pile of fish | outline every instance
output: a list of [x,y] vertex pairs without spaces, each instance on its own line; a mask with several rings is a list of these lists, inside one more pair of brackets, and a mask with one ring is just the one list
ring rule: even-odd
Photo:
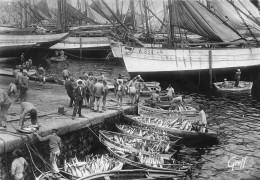
[[85,161],[79,161],[76,157],[69,160],[71,161],[67,162],[65,160],[64,165],[64,171],[74,176],[79,177],[88,176],[92,174],[97,173],[113,170],[121,170],[123,166],[123,163],[105,154],[106,155],[98,155],[92,156],[94,155],[89,155],[85,157]]
[[160,133],[152,131],[146,127],[135,126],[123,125],[117,125],[119,129],[121,129],[126,133],[133,135],[141,136],[142,137],[153,140],[162,141],[170,141],[169,136],[168,138],[167,133],[163,132],[163,131]]
[[127,147],[131,147],[136,149],[145,151],[153,153],[154,152],[166,153],[169,151],[170,147],[170,143],[166,141],[154,141],[130,137],[126,135],[125,136],[117,134],[115,134],[111,135],[107,134],[105,135],[111,139],[109,140],[111,140],[119,144],[123,145]]
[[163,118],[156,117],[144,115],[140,115],[142,116],[133,116],[132,119],[136,121],[141,122],[145,124],[159,126],[157,127],[169,128],[173,128],[183,130],[190,131],[191,129],[191,123],[188,121],[181,122],[177,120],[179,119],[174,120]]

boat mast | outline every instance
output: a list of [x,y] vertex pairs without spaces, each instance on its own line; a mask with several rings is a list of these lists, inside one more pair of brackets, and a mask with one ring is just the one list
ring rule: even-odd
[[[148,36],[150,34],[148,20],[148,15],[147,8],[143,9],[145,10],[145,17],[146,31],[146,35]],[[144,7],[147,7],[148,5],[147,0],[142,1],[144,2]]]
[[119,0],[116,0],[116,13],[117,19],[118,17],[121,21],[120,17],[119,4]]
[[132,0],[130,1],[131,5],[130,3],[131,7],[131,11],[132,25],[132,29],[134,33],[136,30],[135,16],[135,9],[134,4],[134,0]]
[[169,46],[170,48],[174,47],[175,49],[175,42],[174,38],[175,34],[174,27],[173,18],[172,20],[173,16],[172,18],[173,14],[173,7],[172,0],[168,0],[169,15],[170,23],[170,39]]
[[[77,0],[77,9],[80,13],[81,11],[81,5],[80,0]],[[82,22],[83,21],[79,20],[79,25],[82,25]]]
[[67,30],[66,19],[66,2],[67,4],[66,0],[57,0],[58,4],[58,11],[57,15],[58,27],[62,32],[65,32]]
[[143,12],[142,9],[143,9],[142,6],[142,0],[139,0],[140,10],[141,16],[141,20],[143,31],[143,33],[145,33],[144,20]]
[[164,13],[164,20],[166,21],[164,21],[166,25],[167,36],[168,46],[170,44],[171,34],[169,24],[169,15],[167,5],[165,1],[163,1]]

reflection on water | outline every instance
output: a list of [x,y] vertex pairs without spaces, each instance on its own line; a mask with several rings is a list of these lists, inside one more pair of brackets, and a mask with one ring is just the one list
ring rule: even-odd
[[203,104],[208,117],[210,128],[214,129],[218,132],[219,144],[217,145],[206,148],[201,148],[194,149],[186,148],[181,151],[182,156],[185,160],[194,164],[194,171],[193,175],[194,179],[260,179],[260,110],[260,101],[249,93],[240,94],[236,93],[224,93],[210,92],[206,95],[193,93],[191,95],[197,103]]

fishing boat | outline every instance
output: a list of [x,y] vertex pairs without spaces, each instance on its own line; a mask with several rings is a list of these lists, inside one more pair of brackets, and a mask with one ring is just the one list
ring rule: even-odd
[[217,133],[214,131],[210,129],[209,128],[207,132],[199,132],[192,130],[192,128],[186,122],[188,121],[185,121],[182,123],[178,121],[178,119],[174,120],[162,119],[163,118],[148,116],[144,115],[140,116],[124,115],[124,120],[129,123],[139,124],[143,126],[149,126],[149,127],[161,130],[173,135],[176,136],[182,137],[182,143],[188,146],[192,146],[200,144],[215,143],[217,140]]
[[43,50],[47,49],[53,45],[61,41],[69,36],[69,33],[59,33],[61,34],[56,34],[36,35],[18,35],[0,34],[0,57],[3,58],[11,58],[9,59],[20,57],[21,53],[24,52],[31,55],[36,54]]
[[160,154],[146,155],[141,153],[140,151],[138,155],[137,154],[138,160],[136,161],[132,160],[128,158],[133,153],[129,151],[129,150],[121,148],[120,150],[116,147],[107,147],[107,148],[112,155],[129,165],[132,166],[143,169],[159,170],[164,171],[170,171],[181,175],[186,174],[190,174],[192,165],[191,164],[183,163],[177,164],[174,159],[170,160],[165,160],[161,158]]
[[137,153],[141,150],[143,154],[162,153],[162,157],[164,158],[168,158],[172,156],[175,151],[173,152],[171,151],[171,147],[174,146],[179,139],[174,141],[168,141],[163,138],[160,140],[153,140],[148,137],[136,136],[138,135],[124,134],[120,133],[101,130],[99,132],[99,138],[101,142],[103,142],[106,146],[113,147],[117,146],[115,147],[131,150],[129,151]]
[[[117,170],[112,171],[97,173],[92,174],[88,176],[80,178],[77,178],[77,180],[106,180],[111,179],[130,180],[143,180],[147,179],[152,180],[166,179],[177,180],[190,180],[189,176],[185,175],[180,175],[173,172],[173,173],[169,171],[153,170],[135,169],[128,169],[130,170],[125,170],[115,171]],[[52,174],[49,172],[43,174],[35,180],[44,180],[44,179],[52,177]],[[62,177],[58,179],[62,180]]]
[[[68,179],[75,180],[81,178],[86,178],[92,175],[101,174],[105,172],[115,171],[119,171],[122,170],[123,164],[122,162],[106,154],[102,155],[87,155],[84,160],[85,161],[79,161],[76,157],[72,158],[69,160],[70,162],[64,161],[64,166],[60,173],[61,177],[65,177]],[[48,177],[50,178],[53,177],[53,173],[48,172],[41,174],[38,178],[38,180],[44,179]]]
[[253,82],[239,81],[239,86],[237,87],[233,86],[235,85],[235,81],[228,81],[229,86],[227,87],[222,87],[223,82],[218,82],[214,83],[215,88],[219,91],[226,92],[240,92],[251,91],[253,84]]
[[111,49],[110,48],[109,41],[107,37],[69,37],[49,48],[54,51],[60,50],[64,50],[65,54],[71,57],[79,57],[81,56],[88,59],[89,58],[96,58],[94,59],[102,58],[106,58]]
[[183,138],[175,136],[174,136],[164,131],[162,131],[157,129],[153,129],[146,126],[134,125],[120,124],[116,124],[116,128],[118,132],[127,134],[139,136],[144,137],[146,137],[153,140],[159,141],[163,139],[167,141],[174,141],[176,145],[177,143],[178,145],[179,140]]
[[[145,78],[150,78],[155,77],[159,78],[171,76],[176,79],[183,79],[183,75],[190,77],[196,83],[203,81],[212,81],[213,71],[216,78],[221,79],[229,74],[233,73],[234,68],[240,68],[248,72],[254,68],[257,69],[260,65],[260,50],[258,41],[259,37],[260,27],[257,19],[259,16],[259,11],[254,7],[250,1],[207,1],[206,5],[199,1],[186,0],[188,1],[169,1],[170,32],[169,37],[173,43],[169,44],[168,47],[158,48],[139,47],[122,45],[120,46],[125,66],[131,76],[141,75]],[[206,39],[208,42],[200,43],[186,43],[183,36],[183,41],[176,43],[174,35],[179,33],[172,27],[177,27],[199,35]]]
[[148,106],[144,104],[140,103],[138,105],[138,114],[145,114],[149,113],[162,114],[172,115],[177,114],[186,115],[190,114],[191,115],[198,115],[198,111],[194,108],[190,106],[183,105],[179,105],[177,110],[165,110],[168,109],[170,106],[170,102],[168,101],[163,101],[156,103],[157,108],[150,107],[153,102],[154,101],[149,100],[145,100],[145,102],[146,104],[147,102]]

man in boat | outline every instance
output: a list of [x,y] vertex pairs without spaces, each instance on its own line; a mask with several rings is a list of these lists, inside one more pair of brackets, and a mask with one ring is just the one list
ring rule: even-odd
[[11,104],[11,100],[10,99],[6,93],[3,89],[0,89],[0,127],[2,127],[6,129],[7,120],[6,116],[9,108]]
[[45,84],[45,70],[44,69],[41,65],[40,63],[38,70],[38,75],[40,83],[41,86],[43,84],[41,83]]
[[52,167],[52,174],[53,172],[56,176],[59,172],[59,169],[57,165],[57,156],[61,155],[60,154],[60,149],[62,145],[61,143],[61,139],[58,135],[58,130],[56,129],[52,129],[52,134],[45,137],[42,137],[35,133],[34,134],[40,142],[41,141],[45,141],[49,140],[50,152],[50,160]]
[[240,76],[241,78],[241,73],[240,69],[237,69],[237,72],[235,74],[235,87],[238,87],[239,86]]
[[175,97],[174,89],[173,89],[171,84],[170,83],[167,89],[166,88],[167,92],[167,97],[168,101],[174,100],[173,99],[174,95]]
[[150,100],[154,101],[152,102],[154,103],[161,102],[159,94],[159,92],[157,89],[155,93],[154,91],[149,99]]
[[25,62],[24,52],[23,54],[22,52],[21,56],[20,61],[21,59],[21,64],[22,66]]
[[132,79],[129,83],[128,85],[129,93],[129,94],[131,105],[133,105],[135,101],[136,88],[135,87],[135,80],[136,78],[135,77],[133,78]]
[[69,70],[66,68],[64,68],[63,72],[62,70],[62,75],[64,80],[67,80],[71,74]]
[[204,109],[202,105],[200,105],[199,108],[200,112],[199,110],[199,114],[200,118],[199,121],[192,124],[192,128],[196,131],[205,132],[207,132],[206,126],[207,128],[207,122],[206,115],[204,111]]
[[176,97],[171,100],[171,103],[181,103],[181,104],[185,103],[184,98],[185,100],[185,95],[180,96]]
[[82,105],[83,105],[83,101],[85,97],[85,92],[83,87],[83,83],[82,81],[78,81],[78,87],[73,91],[75,104],[74,107],[72,118],[74,120],[77,113],[79,114],[79,117],[83,117],[81,113]]
[[12,154],[14,158],[14,159],[11,165],[11,175],[12,175],[14,180],[22,180],[26,179],[25,176],[26,170],[28,169],[29,165],[28,163],[23,157],[22,151],[19,149],[15,149],[13,153]]
[[25,118],[26,115],[30,115],[31,120],[31,124],[34,125],[36,126],[34,127],[40,127],[40,125],[38,123],[38,118],[37,111],[33,104],[29,102],[22,102],[21,105],[21,111],[19,124],[22,130],[24,128],[24,124]]
[[224,88],[228,88],[229,86],[229,84],[226,78],[224,78],[224,82],[222,84],[223,89]]
[[74,87],[72,83],[74,82],[74,80],[72,77],[71,79],[67,79],[65,82],[65,88],[69,97],[70,97],[70,100],[69,107],[72,107],[73,105],[74,100],[74,96],[73,91],[74,91]]
[[27,76],[27,72],[23,72],[23,76],[22,74],[19,84],[19,87],[20,91],[19,96],[16,100],[17,103],[19,100],[23,101],[27,101],[27,94],[29,82],[29,77]]

